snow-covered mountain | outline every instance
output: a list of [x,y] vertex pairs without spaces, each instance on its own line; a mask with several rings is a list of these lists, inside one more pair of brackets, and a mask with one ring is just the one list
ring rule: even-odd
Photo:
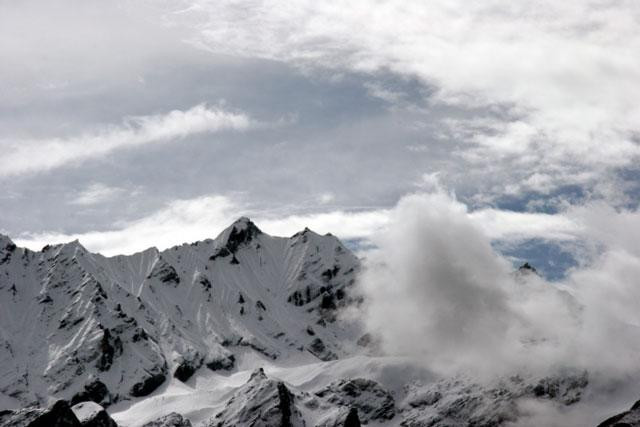
[[54,418],[60,426],[158,427],[169,426],[355,426],[361,424],[403,426],[504,426],[522,416],[518,401],[535,398],[563,408],[579,403],[589,384],[588,373],[570,370],[545,377],[517,376],[480,384],[464,377],[442,378],[408,359],[375,355],[375,341],[352,316],[342,315],[362,304],[354,285],[361,262],[332,234],[321,236],[307,229],[288,238],[268,236],[247,218],[240,218],[215,239],[177,246],[161,251],[153,248],[128,256],[106,257],[88,252],[79,242],[48,246],[37,252],[17,247],[8,237],[0,235],[0,426],[49,426]]
[[16,247],[7,236],[0,237],[0,387],[2,406],[44,403],[53,396],[77,401],[89,396],[104,404],[147,395],[172,377],[185,382],[197,369],[233,370],[244,354],[253,353],[271,360],[331,360],[348,353],[343,344],[352,342],[357,331],[336,320],[337,307],[350,303],[349,291],[359,265],[357,258],[334,237],[305,230],[289,238],[272,237],[263,233],[247,218],[241,218],[214,239],[178,246],[162,251],[152,248],[130,256],[106,257],[88,252],[79,242],[44,247],[40,253]]

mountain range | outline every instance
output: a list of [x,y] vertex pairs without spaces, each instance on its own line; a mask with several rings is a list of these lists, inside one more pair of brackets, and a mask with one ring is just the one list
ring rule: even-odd
[[[331,234],[321,235],[306,229],[287,238],[267,235],[247,218],[239,218],[216,238],[177,246],[161,251],[153,247],[137,254],[108,257],[89,252],[78,242],[46,246],[39,252],[17,247],[8,236],[0,236],[0,426],[118,426],[122,427],[215,426],[339,426],[371,425],[432,426],[500,426],[515,422],[523,415],[519,402],[525,399],[541,400],[563,408],[579,403],[590,385],[588,372],[568,369],[541,377],[526,374],[479,383],[463,376],[444,379],[409,358],[383,355],[376,335],[367,331],[359,317],[366,299],[357,287],[358,272],[363,268],[360,259]],[[528,265],[521,274],[536,274]]]

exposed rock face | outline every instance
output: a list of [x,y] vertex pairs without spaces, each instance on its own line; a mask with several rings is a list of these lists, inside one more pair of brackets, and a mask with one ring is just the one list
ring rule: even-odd
[[73,396],[70,403],[74,405],[81,402],[90,401],[94,402],[106,407],[112,402],[112,398],[108,389],[105,384],[98,380],[95,380],[85,384],[83,391],[79,392]]
[[103,408],[103,407],[94,402],[84,402],[74,405],[71,409],[79,421],[82,427],[118,427],[116,423]]
[[464,378],[455,378],[443,380],[423,386],[409,385],[405,390],[407,397],[401,405],[402,426],[423,426],[444,427],[468,425],[479,426],[500,426],[517,420],[520,415],[518,408],[518,398],[532,398],[550,400],[559,405],[570,405],[579,401],[588,383],[587,373],[583,371],[564,371],[554,376],[542,378],[523,378],[516,376],[497,381],[490,385],[483,385],[472,382]]
[[358,412],[356,408],[351,408],[346,418],[344,423],[344,427],[360,427],[361,425],[358,415]]
[[194,358],[188,359],[183,359],[177,366],[174,372],[174,377],[183,382],[188,381],[193,375],[202,365],[203,359],[196,354]]
[[142,427],[192,427],[191,422],[178,413],[173,412],[169,414],[144,424]]
[[138,397],[146,396],[150,394],[154,391],[161,385],[166,381],[166,375],[163,369],[159,372],[148,372],[139,383],[134,384],[130,392],[131,396]]
[[284,383],[268,378],[261,368],[253,372],[247,383],[237,390],[227,403],[225,409],[214,417],[208,425],[212,427],[248,426],[263,427],[297,427],[305,425],[303,418],[295,403],[296,398]]
[[611,417],[599,424],[598,427],[640,427],[640,401],[637,401],[629,410],[617,415]]
[[97,361],[97,366],[100,371],[107,371],[112,365],[114,358],[122,354],[123,348],[122,342],[119,336],[113,336],[108,328],[103,329],[103,335],[100,344],[100,350],[101,354]]
[[309,351],[321,360],[326,361],[335,360],[339,357],[335,353],[331,352],[325,345],[323,341],[319,338],[315,338],[310,344],[308,348]]
[[315,395],[323,399],[332,406],[336,406],[350,408],[350,412],[356,409],[359,421],[366,423],[373,421],[383,422],[393,419],[396,414],[395,402],[393,396],[376,382],[368,379],[357,378],[351,379],[339,380],[316,392]]
[[223,258],[231,256],[230,263],[236,265],[240,263],[236,257],[238,249],[249,244],[258,236],[262,233],[255,224],[246,217],[242,217],[235,222],[228,230],[223,233],[223,243],[209,259],[213,261],[219,258]]
[[28,408],[16,411],[8,411],[0,412],[0,422],[3,427],[82,427],[82,425],[66,401],[60,400],[48,409],[34,408]]
[[233,355],[229,355],[229,356],[217,358],[206,363],[207,368],[213,371],[224,370],[232,370],[235,365],[235,358]]

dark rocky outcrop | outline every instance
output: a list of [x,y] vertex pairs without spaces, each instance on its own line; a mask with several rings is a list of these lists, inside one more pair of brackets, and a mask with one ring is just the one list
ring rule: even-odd
[[0,424],[3,427],[83,427],[67,402],[63,400],[58,400],[49,409],[37,408],[27,408],[15,411],[4,411],[0,412]]
[[14,253],[17,248],[15,244],[7,238],[6,243],[4,248],[0,250],[0,264],[3,264],[9,262],[13,253]]
[[192,427],[191,422],[178,413],[173,412],[154,420],[146,423],[141,427]]
[[346,418],[344,423],[344,427],[360,427],[361,425],[358,415],[358,412],[356,408],[351,408]]
[[174,377],[183,382],[185,382],[190,379],[193,375],[202,365],[203,359],[196,355],[195,359],[183,359],[177,366],[174,372]]
[[217,358],[205,364],[208,368],[213,371],[224,370],[230,370],[234,368],[235,364],[235,357],[231,353],[231,355],[224,357]]
[[262,233],[254,223],[247,218],[243,217],[236,221],[229,234],[226,245],[225,247],[233,254],[243,245],[247,244],[260,234]]
[[97,403],[105,407],[112,403],[112,397],[106,385],[97,379],[86,384],[83,391],[77,393],[71,398],[70,402],[72,406],[78,403],[89,401]]
[[316,392],[315,395],[322,398],[332,406],[340,406],[350,408],[351,411],[355,409],[359,415],[358,419],[365,423],[373,420],[382,422],[394,418],[396,414],[395,402],[393,396],[376,382],[371,380],[360,378],[339,380]]
[[319,338],[315,338],[309,345],[308,348],[309,352],[321,360],[326,361],[336,360],[338,358],[337,355],[328,349],[323,341]]
[[179,276],[176,271],[172,266],[167,266],[167,267],[159,271],[157,276],[161,282],[169,284],[173,284],[177,286],[180,282]]
[[281,425],[283,427],[291,427],[292,425],[291,421],[292,413],[292,408],[294,397],[292,394],[282,382],[277,383],[278,395],[279,399],[278,408],[282,414]]
[[637,401],[629,410],[611,417],[599,424],[598,427],[640,427],[640,401]]
[[108,327],[103,330],[103,336],[99,345],[100,357],[98,358],[96,366],[101,371],[107,371],[111,366],[115,357],[121,355],[123,350],[123,345],[119,336],[112,334]]
[[164,372],[160,372],[156,373],[147,373],[141,381],[133,385],[129,394],[134,397],[139,397],[146,396],[150,394],[166,381],[166,376]]

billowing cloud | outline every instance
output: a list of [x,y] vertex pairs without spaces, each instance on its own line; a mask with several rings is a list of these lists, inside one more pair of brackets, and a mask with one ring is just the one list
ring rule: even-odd
[[4,176],[43,171],[86,159],[99,157],[119,149],[154,143],[177,141],[190,135],[227,130],[245,130],[250,126],[251,120],[243,113],[233,113],[201,104],[184,111],[174,110],[164,114],[129,117],[124,120],[122,124],[107,126],[92,133],[69,138],[53,138],[44,140],[12,141],[0,141],[0,146],[8,152],[0,158],[0,176]]
[[[442,193],[428,196],[411,196],[402,200],[393,213],[391,226],[381,239],[376,239],[381,250],[370,257],[366,271],[361,280],[368,303],[369,328],[381,333],[386,350],[392,354],[419,355],[429,360],[431,367],[442,369],[446,366],[460,368],[461,360],[471,355],[473,361],[490,360],[496,348],[501,349],[514,314],[508,304],[505,279],[508,275],[509,265],[494,254],[489,241],[478,227],[469,219],[464,205],[452,201]],[[473,356],[467,352],[467,348],[474,348]]]
[[592,216],[616,224],[602,234],[597,220],[582,221],[581,238],[590,240],[597,253],[592,264],[575,268],[565,280],[552,284],[534,274],[514,273],[513,268],[491,245],[492,240],[482,224],[483,216],[469,215],[465,205],[441,193],[406,196],[391,213],[388,227],[375,241],[379,248],[367,258],[359,284],[366,297],[367,325],[381,337],[383,347],[388,353],[412,356],[434,370],[448,374],[462,371],[479,376],[520,372],[549,372],[563,368],[586,369],[594,376],[597,388],[600,380],[623,383],[630,378],[638,378],[640,371],[635,360],[640,347],[640,320],[637,309],[639,298],[637,277],[640,272],[640,255],[622,236],[626,227],[637,228],[640,223],[637,213],[590,210]]

